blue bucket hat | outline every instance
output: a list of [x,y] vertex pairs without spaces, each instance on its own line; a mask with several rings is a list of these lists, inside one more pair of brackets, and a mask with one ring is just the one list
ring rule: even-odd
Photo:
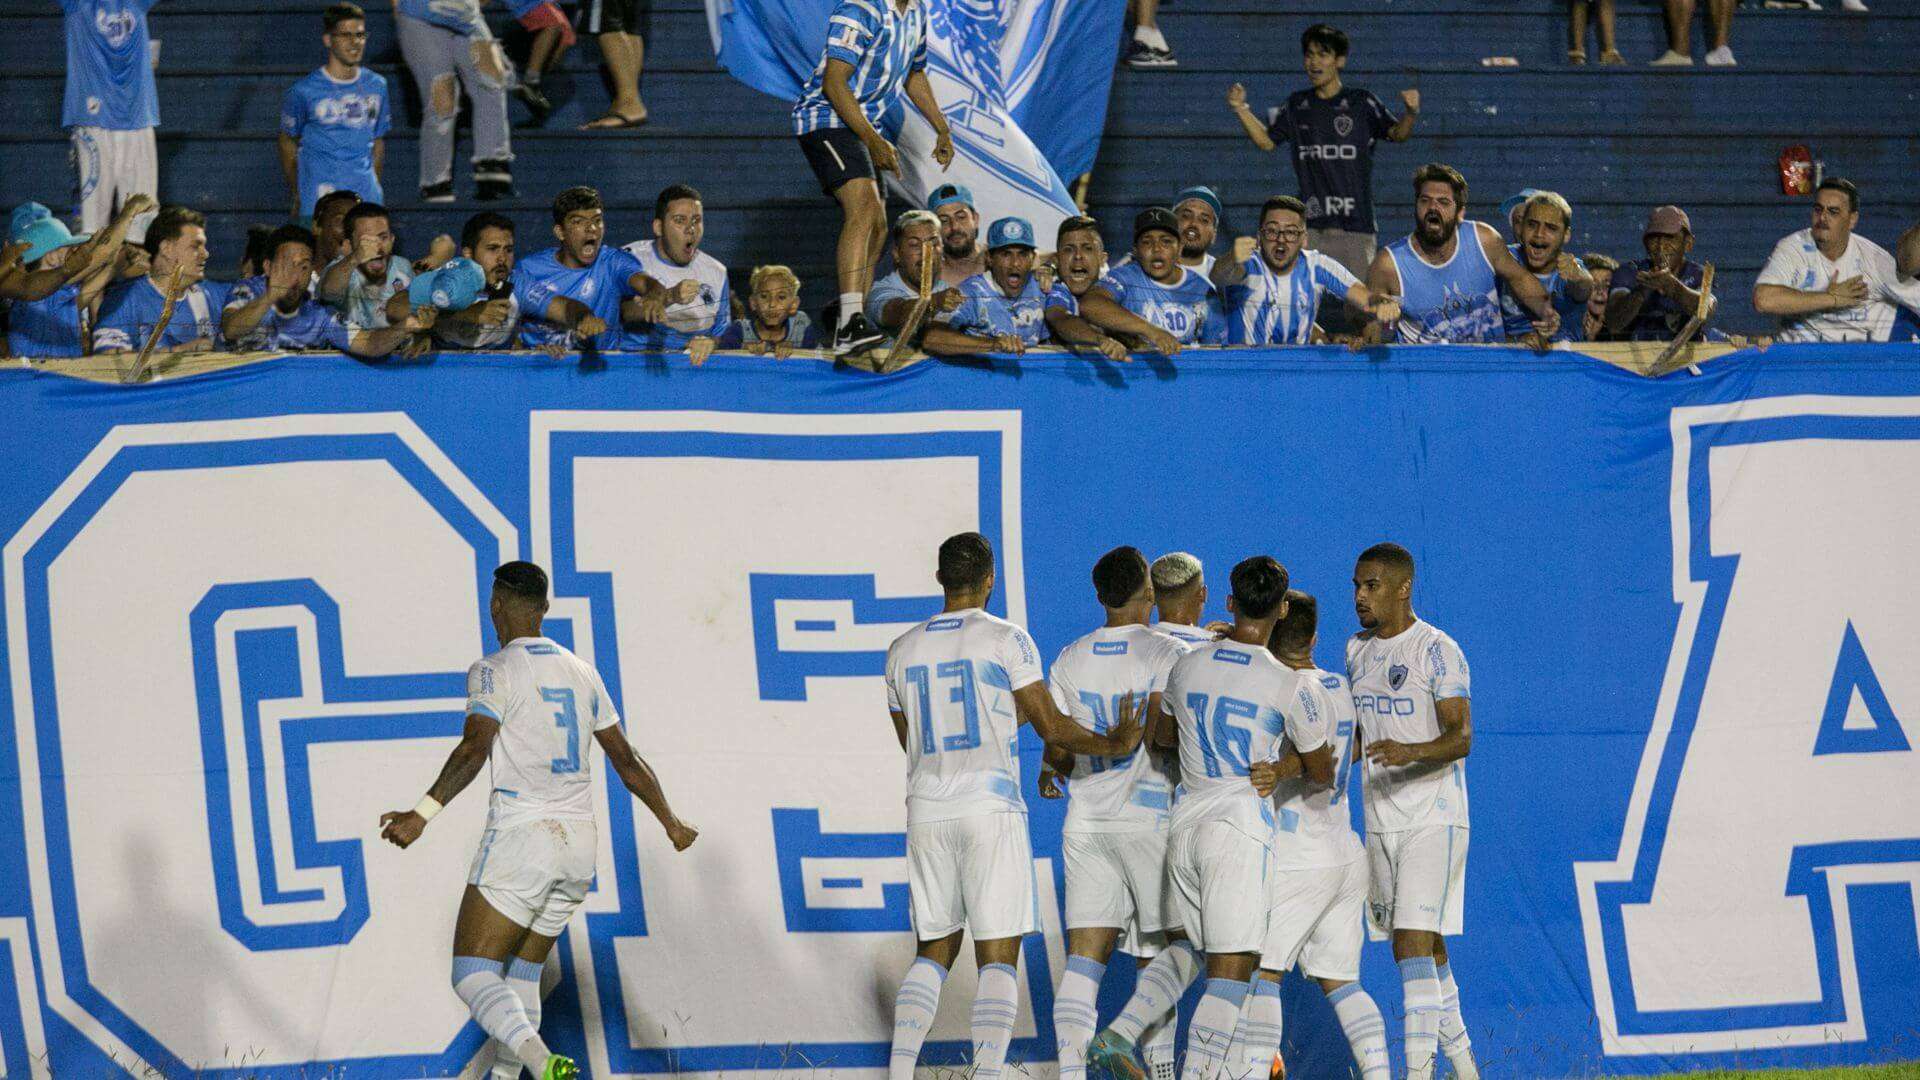
[[415,276],[409,288],[409,301],[416,307],[429,306],[446,311],[463,310],[476,302],[486,285],[486,274],[477,263],[465,257],[455,257],[437,269]]
[[56,250],[85,243],[91,239],[91,234],[74,234],[43,205],[36,202],[29,202],[16,207],[10,218],[9,242],[29,244],[22,256],[23,263],[29,265]]
[[1022,246],[1032,249],[1036,247],[1031,224],[1023,218],[1010,216],[996,220],[991,225],[988,232],[988,251],[1013,246]]

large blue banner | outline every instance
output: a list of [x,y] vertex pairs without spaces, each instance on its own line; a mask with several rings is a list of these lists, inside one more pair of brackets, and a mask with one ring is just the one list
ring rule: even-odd
[[[600,878],[558,948],[566,980],[546,1005],[546,1032],[597,1076],[807,1068],[877,1077],[886,1066],[892,996],[912,951],[905,892],[903,770],[879,679],[890,637],[939,607],[932,549],[953,531],[985,531],[1003,560],[993,610],[1028,625],[1048,657],[1101,620],[1087,572],[1118,543],[1201,556],[1223,617],[1226,569],[1249,552],[1274,553],[1322,603],[1321,664],[1340,665],[1354,555],[1379,539],[1405,543],[1419,560],[1415,609],[1459,641],[1474,670],[1473,822],[1464,934],[1450,946],[1467,1024],[1484,1069],[1510,1077],[1911,1058],[1920,1032],[1920,758],[1920,483],[1920,349],[1804,346],[1740,355],[1654,382],[1584,358],[1474,350],[1223,352],[1165,362],[924,364],[880,378],[806,362],[621,360],[595,374],[539,357],[462,357],[388,368],[311,355],[131,390],[24,372],[0,373],[4,640],[0,719],[0,1058],[7,1077],[153,1068],[168,1076],[455,1075],[483,1046],[447,981],[452,917],[484,817],[483,791],[469,791],[405,853],[377,841],[378,814],[416,801],[459,734],[466,665],[494,647],[485,608],[490,568],[522,556],[550,567],[557,595],[550,628],[603,672],[629,733],[702,839],[680,856],[615,781],[598,776]],[[1027,947],[1015,1058],[1050,1069],[1052,988],[1061,969],[1059,806],[1034,792],[1038,747],[1023,746],[1044,929]],[[1286,1030],[1295,1076],[1343,1075],[1347,1048],[1317,991],[1290,986]],[[963,960],[947,987],[927,1062],[964,1061],[973,964]],[[1400,991],[1389,951],[1371,945],[1362,974],[1397,1033]],[[1102,1003],[1109,1017],[1133,977],[1113,964]]]

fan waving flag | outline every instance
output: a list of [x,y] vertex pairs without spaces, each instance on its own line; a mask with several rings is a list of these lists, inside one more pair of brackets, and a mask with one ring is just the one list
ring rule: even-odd
[[[983,220],[1015,215],[1028,219],[1039,233],[1050,236],[1061,220],[1077,212],[1063,179],[1088,171],[1096,157],[1118,50],[1125,0],[917,0],[928,12],[928,77],[951,130],[956,157],[945,171],[932,161],[933,129],[903,97],[881,130],[900,150],[901,176],[892,179],[896,192],[921,206],[933,188],[948,181],[969,186]],[[834,0],[706,0],[718,62],[747,85],[784,100],[797,100],[823,49]]]

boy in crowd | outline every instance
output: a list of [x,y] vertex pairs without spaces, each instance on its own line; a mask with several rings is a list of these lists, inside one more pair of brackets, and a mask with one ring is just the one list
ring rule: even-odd
[[1180,229],[1175,215],[1164,207],[1152,207],[1136,216],[1132,262],[1116,267],[1099,284],[1130,312],[1170,333],[1180,344],[1224,345],[1228,339],[1228,326],[1220,297],[1210,280],[1180,262]]
[[813,349],[819,346],[818,334],[810,318],[800,310],[800,281],[788,266],[776,264],[756,267],[749,280],[748,317],[734,320],[718,337],[715,348],[726,350],[744,350],[759,355],[771,354],[775,359],[785,359],[796,349]]

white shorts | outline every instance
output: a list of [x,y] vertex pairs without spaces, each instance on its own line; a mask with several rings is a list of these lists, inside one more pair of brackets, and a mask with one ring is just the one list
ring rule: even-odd
[[1255,839],[1224,821],[1202,821],[1175,830],[1170,840],[1168,860],[1184,923],[1191,939],[1207,954],[1252,953],[1260,951],[1265,934],[1267,915],[1266,875],[1270,844],[1264,839]]
[[1168,886],[1167,833],[1156,831],[1064,833],[1062,841],[1066,886],[1066,929],[1110,927],[1123,930],[1121,950],[1136,956],[1150,956],[1158,951],[1164,931],[1181,927],[1174,891]]
[[1261,967],[1282,972],[1298,967],[1308,977],[1349,981],[1358,981],[1368,883],[1367,861],[1359,855],[1343,866],[1275,871],[1270,875],[1268,924]]
[[1027,819],[1024,814],[1005,812],[908,825],[907,848],[912,915],[918,940],[927,941],[943,938],[965,927],[977,942],[1024,936],[1038,931],[1036,895]]
[[[123,130],[84,126],[69,128],[71,162],[73,167],[75,213],[81,231],[92,233],[108,227],[117,210],[132,194],[143,193],[158,199],[156,139],[152,128]],[[153,215],[144,215],[131,223],[126,239],[131,242],[142,242]]]
[[1412,830],[1387,833],[1370,832],[1365,839],[1370,875],[1368,910],[1369,936],[1374,940],[1389,940],[1392,930],[1423,930],[1451,937],[1463,931],[1464,872],[1470,830],[1464,826],[1432,825]]
[[484,833],[467,881],[478,889],[490,905],[513,922],[545,937],[558,937],[591,888],[596,868],[597,832],[594,822],[568,819],[539,819]]

